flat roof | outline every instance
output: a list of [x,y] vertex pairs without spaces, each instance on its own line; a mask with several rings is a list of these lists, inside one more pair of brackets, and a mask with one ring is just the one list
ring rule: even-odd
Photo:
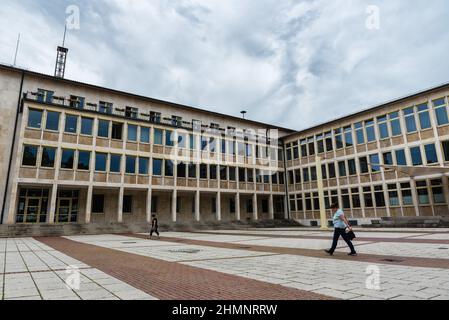
[[344,120],[380,109],[399,103],[406,101],[406,100],[415,98],[425,94],[427,94],[444,89],[449,88],[449,82],[417,92],[398,98],[384,102],[381,104],[369,107],[355,113],[350,114],[328,121],[323,122],[301,130],[283,137],[285,139],[291,138],[295,136],[318,128],[322,126],[328,125],[336,122]]
[[277,129],[285,131],[289,133],[294,133],[297,131],[292,129],[282,127],[247,119],[244,119],[234,116],[217,112],[206,110],[200,108],[167,101],[162,100],[140,95],[100,86],[91,84],[68,79],[54,77],[54,76],[33,71],[9,65],[1,64],[0,62],[0,68],[12,71],[28,74],[33,76],[40,77],[69,84],[76,85],[84,86],[92,89],[108,91],[112,93],[127,96],[144,100],[155,103],[164,104],[174,107],[186,110],[198,112],[211,115],[227,117],[227,118],[265,127],[272,129]]

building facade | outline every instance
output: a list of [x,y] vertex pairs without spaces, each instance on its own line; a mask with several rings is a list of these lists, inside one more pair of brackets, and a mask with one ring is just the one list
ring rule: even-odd
[[138,223],[150,221],[152,214],[156,214],[161,222],[228,221],[293,218],[307,225],[319,224],[319,208],[316,157],[321,157],[326,206],[337,200],[351,219],[361,223],[392,216],[436,216],[449,214],[449,194],[448,179],[445,174],[412,177],[387,168],[382,165],[443,167],[449,163],[449,130],[448,103],[449,85],[444,85],[299,132],[287,129],[194,108],[0,65],[0,99],[2,114],[0,121],[0,173],[2,220],[3,224],[76,223]]

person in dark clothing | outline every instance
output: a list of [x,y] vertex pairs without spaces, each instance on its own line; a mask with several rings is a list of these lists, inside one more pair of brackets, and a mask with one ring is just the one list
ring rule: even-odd
[[151,227],[150,236],[149,238],[152,239],[153,233],[157,233],[155,234],[158,236],[158,240],[160,237],[158,230],[158,219],[157,219],[155,214],[152,215]]
[[335,230],[334,231],[333,242],[332,247],[328,250],[324,251],[330,255],[332,255],[337,247],[340,236],[342,236],[345,241],[349,247],[351,251],[348,255],[352,256],[356,256],[357,254],[353,245],[346,231],[353,231],[349,223],[342,210],[339,208],[338,203],[332,203],[331,208],[333,215],[333,222]]

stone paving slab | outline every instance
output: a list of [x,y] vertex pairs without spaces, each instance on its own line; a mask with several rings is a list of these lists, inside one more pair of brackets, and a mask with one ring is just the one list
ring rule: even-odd
[[[62,238],[37,238],[42,242],[68,255],[127,283],[132,286],[160,299],[191,300],[205,299],[210,300],[252,300],[256,299],[265,300],[332,299],[329,297],[322,295],[246,278],[205,269],[198,268],[174,262],[170,262],[93,245]],[[129,297],[129,291],[120,291],[119,297],[125,299]]]

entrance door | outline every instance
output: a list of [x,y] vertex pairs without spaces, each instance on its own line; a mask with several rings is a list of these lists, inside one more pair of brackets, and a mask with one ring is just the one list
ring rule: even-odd
[[36,223],[39,221],[39,217],[41,210],[41,198],[27,198],[25,208],[25,222],[28,223]]
[[58,198],[57,210],[56,213],[55,222],[60,223],[68,223],[70,220],[70,215],[72,207],[72,199],[70,198]]

